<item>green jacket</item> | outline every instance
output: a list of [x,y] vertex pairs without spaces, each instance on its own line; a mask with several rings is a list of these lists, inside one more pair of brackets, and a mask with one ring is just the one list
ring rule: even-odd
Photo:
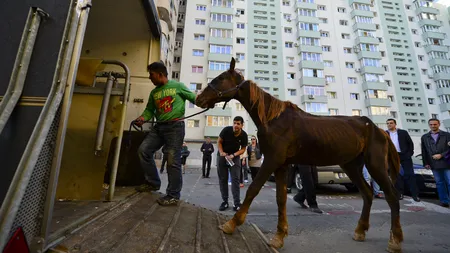
[[154,116],[157,121],[168,121],[170,120],[184,117],[185,109],[185,100],[189,100],[190,102],[195,103],[196,94],[190,90],[182,83],[173,80],[169,80],[167,84],[157,87],[151,91],[146,108],[142,114],[145,120],[151,120]]

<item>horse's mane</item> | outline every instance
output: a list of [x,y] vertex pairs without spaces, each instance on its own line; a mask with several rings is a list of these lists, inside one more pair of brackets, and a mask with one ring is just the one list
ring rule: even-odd
[[[253,81],[249,81],[250,85],[250,100],[252,108],[254,107],[257,102],[259,102],[257,110],[258,112],[258,116],[263,126],[267,125],[267,123],[273,119],[277,118],[289,107],[296,109],[300,109],[297,106],[289,101],[282,101],[270,95],[266,97],[266,93],[263,89],[259,88],[257,84]],[[266,98],[270,99],[269,107],[266,113],[265,100]]]

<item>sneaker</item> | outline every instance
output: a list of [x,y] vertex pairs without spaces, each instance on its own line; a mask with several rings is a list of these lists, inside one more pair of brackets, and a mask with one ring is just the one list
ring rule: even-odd
[[413,200],[416,202],[420,202],[421,201],[419,197],[415,196],[414,198],[413,196]]
[[228,185],[231,185],[231,182],[228,182]]
[[142,185],[141,185],[135,188],[136,191],[141,192],[148,192],[157,191],[161,188],[160,187],[156,187],[149,184],[144,184]]
[[244,180],[244,183],[248,183],[249,181],[248,180]]
[[179,200],[171,196],[167,195],[165,196],[160,198],[156,201],[162,206],[164,206],[177,205],[179,201]]
[[445,207],[449,208],[448,207],[450,206],[449,203],[440,203],[440,206]]
[[236,204],[235,204],[233,208],[234,211],[238,211],[240,209],[241,205],[240,203]]
[[309,207],[304,204],[304,199],[303,201],[299,199],[298,198],[296,194],[293,198],[293,200],[299,204],[303,209],[307,209]]
[[229,204],[226,202],[222,202],[222,203],[219,208],[219,211],[223,211],[229,208]]
[[310,209],[312,212],[321,214],[324,212],[322,210],[317,207],[311,207]]

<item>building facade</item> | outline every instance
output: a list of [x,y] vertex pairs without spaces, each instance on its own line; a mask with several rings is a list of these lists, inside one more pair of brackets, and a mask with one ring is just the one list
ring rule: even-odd
[[[448,10],[446,6],[429,1],[395,0],[389,1],[373,0],[260,0],[256,1],[226,0],[181,0],[178,21],[173,76],[193,90],[205,89],[207,82],[228,68],[231,57],[238,58],[237,68],[248,78],[255,81],[266,91],[283,100],[290,100],[307,112],[320,115],[364,115],[370,117],[379,127],[386,128],[385,122],[389,118],[395,118],[399,127],[408,130],[417,146],[421,135],[428,131],[427,120],[432,117],[441,119],[443,129],[450,129],[450,62],[448,53],[450,42],[445,34],[450,31]],[[256,128],[238,101],[233,101],[223,110],[221,105],[203,115],[199,115],[187,121],[186,140],[200,140],[205,136],[216,137],[224,126],[231,125],[234,116],[243,115],[246,122],[245,128],[249,134],[256,134]],[[186,115],[200,111],[194,105],[188,104]]]

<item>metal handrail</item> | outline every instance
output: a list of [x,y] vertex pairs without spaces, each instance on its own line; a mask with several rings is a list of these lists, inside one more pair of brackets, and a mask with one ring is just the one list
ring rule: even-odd
[[[77,51],[77,55],[73,54],[75,47],[81,48],[83,40],[76,40],[78,33],[77,27],[81,16],[79,12],[85,13],[84,9],[88,11],[91,4],[90,0],[78,1],[79,5],[74,10],[71,19],[66,26],[67,31],[61,43],[61,49],[56,66],[57,73],[53,80],[52,86],[45,104],[37,121],[32,134],[28,142],[2,205],[0,209],[0,250],[4,247],[8,239],[9,233],[15,219],[22,200],[45,141],[60,106],[64,93],[71,61],[73,62],[73,57],[77,58],[77,63],[81,53],[81,49]],[[87,22],[86,18],[83,22]]]
[[9,84],[6,92],[0,103],[0,134],[6,125],[22,93],[35,43],[42,19],[48,17],[49,15],[39,8],[33,7],[30,9],[19,47]]

